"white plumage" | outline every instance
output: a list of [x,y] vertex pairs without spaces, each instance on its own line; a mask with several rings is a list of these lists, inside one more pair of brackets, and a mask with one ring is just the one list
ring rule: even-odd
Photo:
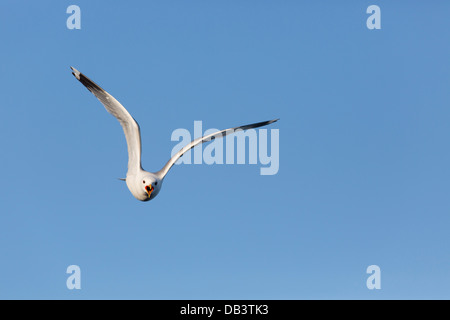
[[226,129],[194,140],[184,147],[168,161],[160,171],[153,173],[145,171],[141,165],[141,141],[139,125],[126,109],[111,95],[75,68],[71,67],[73,75],[100,100],[108,112],[112,114],[120,123],[123,129],[126,139],[128,148],[128,169],[125,181],[130,191],[136,199],[143,201],[148,201],[154,198],[160,191],[164,178],[170,169],[183,154],[194,147],[215,138],[220,138],[232,133],[239,129],[242,130],[264,126],[277,121],[277,119]]

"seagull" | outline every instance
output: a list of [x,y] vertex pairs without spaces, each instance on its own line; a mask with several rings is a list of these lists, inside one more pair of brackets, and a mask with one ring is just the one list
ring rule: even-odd
[[130,191],[135,198],[141,201],[147,201],[151,200],[157,196],[161,189],[163,181],[170,169],[183,154],[198,145],[216,138],[221,138],[238,130],[245,130],[265,126],[280,120],[277,119],[245,125],[223,130],[193,140],[179,151],[166,163],[162,169],[154,173],[145,171],[141,165],[141,141],[140,128],[137,122],[123,106],[111,95],[75,68],[71,67],[73,76],[78,80],[91,92],[98,98],[108,112],[114,116],[120,123],[123,129],[126,139],[128,151],[128,169],[126,179],[119,179],[125,181]]

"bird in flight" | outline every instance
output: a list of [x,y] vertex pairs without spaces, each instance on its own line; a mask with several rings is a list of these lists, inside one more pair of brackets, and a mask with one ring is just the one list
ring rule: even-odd
[[192,141],[178,152],[166,163],[162,169],[154,173],[145,171],[141,165],[141,143],[140,128],[137,122],[123,106],[120,102],[102,88],[76,69],[71,67],[73,76],[98,98],[108,112],[112,114],[120,123],[123,129],[126,139],[128,150],[128,169],[125,181],[130,191],[135,198],[141,201],[147,201],[151,200],[157,196],[161,189],[164,178],[170,169],[183,154],[198,145],[212,140],[216,138],[221,138],[238,130],[244,130],[261,127],[279,121],[277,119],[236,127],[219,131],[196,139]]

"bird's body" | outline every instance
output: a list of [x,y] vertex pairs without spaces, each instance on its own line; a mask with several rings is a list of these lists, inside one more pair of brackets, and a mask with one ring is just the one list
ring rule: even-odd
[[97,97],[104,106],[107,111],[117,118],[123,128],[127,143],[128,151],[128,168],[127,175],[125,180],[128,188],[135,198],[141,201],[148,201],[154,198],[159,193],[166,175],[175,162],[187,151],[200,144],[211,140],[215,138],[220,138],[239,130],[244,130],[264,126],[277,121],[278,119],[251,124],[223,130],[194,140],[172,157],[160,171],[154,173],[145,171],[141,165],[141,142],[140,129],[138,123],[120,103],[116,99],[87,77],[71,66],[73,75],[90,91]]
[[[148,201],[154,198],[159,192],[162,186],[163,178],[161,179],[158,174],[152,173],[141,169],[140,171],[134,174],[127,173],[126,183],[130,191],[136,199],[143,201]],[[149,196],[149,190],[146,189],[150,187],[151,193]]]

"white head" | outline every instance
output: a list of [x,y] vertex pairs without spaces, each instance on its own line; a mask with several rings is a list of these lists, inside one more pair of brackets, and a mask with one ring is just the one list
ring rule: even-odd
[[141,201],[148,201],[154,198],[159,192],[163,181],[159,179],[156,175],[149,172],[142,172],[142,174],[135,175],[131,176],[127,176],[126,182],[129,189],[135,198]]

